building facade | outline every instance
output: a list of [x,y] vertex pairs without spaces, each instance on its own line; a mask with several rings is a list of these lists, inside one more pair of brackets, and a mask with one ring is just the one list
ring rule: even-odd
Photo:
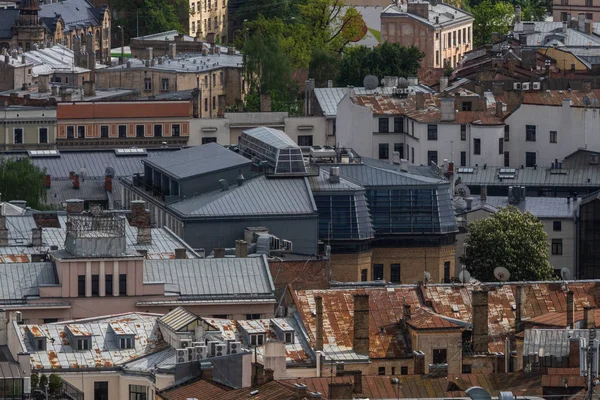
[[38,107],[16,106],[8,106],[0,110],[0,121],[2,121],[3,134],[2,137],[2,150],[7,151],[29,149],[48,149],[55,148],[56,144],[56,107]]
[[189,0],[189,4],[190,14],[188,24],[188,31],[190,36],[199,38],[207,41],[213,44],[225,44],[229,43],[228,32],[228,0]]

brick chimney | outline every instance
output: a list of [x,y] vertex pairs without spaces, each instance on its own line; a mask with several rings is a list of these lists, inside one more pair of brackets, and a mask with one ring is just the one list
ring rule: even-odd
[[79,189],[80,187],[79,174],[74,174],[73,181],[72,180],[73,188],[74,189]]
[[150,213],[146,209],[146,205],[145,201],[141,200],[132,200],[131,203],[131,217],[130,226],[138,228],[137,239],[137,244],[152,244],[151,222],[151,218]]
[[35,247],[40,247],[43,245],[42,234],[42,228],[32,228],[32,246]]
[[580,368],[580,342],[579,337],[571,337],[569,339],[568,368]]
[[274,380],[274,370],[269,368],[265,368],[267,369],[264,369],[264,373],[265,379],[264,378],[265,383],[268,383]]
[[244,240],[236,240],[236,257],[239,258],[244,258],[248,256],[248,243]]
[[174,248],[175,255],[175,259],[187,259],[187,253],[185,248],[176,248],[175,250]]
[[411,317],[411,306],[405,303],[403,304],[402,317],[402,324],[405,329],[407,327],[407,323],[410,321]]
[[223,248],[214,248],[214,258],[224,258],[225,256],[225,249]]
[[590,306],[586,306],[585,308],[584,306],[584,324],[585,324],[584,328],[587,329],[591,329],[596,327],[595,322],[595,308]]
[[108,175],[105,175],[105,190],[108,192],[112,192],[113,187],[112,182],[112,176]]
[[566,293],[567,310],[566,323],[568,328],[574,329],[574,313],[575,309],[574,304],[574,293],[570,290]]
[[315,296],[316,310],[316,351],[323,351],[323,311],[322,296]]
[[295,397],[295,398],[300,400],[305,398],[307,394],[307,386],[301,383],[297,383],[294,385]]
[[418,110],[422,110],[424,107],[425,100],[423,92],[417,92],[415,95],[415,99],[416,109]]
[[474,353],[488,353],[488,291],[472,291],[472,345]]
[[51,188],[51,175],[47,174],[46,176],[45,174],[45,187],[47,188]]
[[354,295],[354,327],[353,348],[356,353],[360,354],[369,355],[369,295],[365,294]]
[[67,214],[78,214],[83,212],[84,210],[84,200],[76,199],[68,199],[70,200],[66,200],[66,208]]

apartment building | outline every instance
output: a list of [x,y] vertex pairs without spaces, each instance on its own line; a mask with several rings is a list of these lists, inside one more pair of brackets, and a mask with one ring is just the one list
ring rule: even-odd
[[188,31],[190,36],[199,38],[207,41],[213,44],[228,44],[228,0],[190,0],[189,4],[190,10],[190,14],[188,24]]
[[7,106],[0,109],[0,122],[2,129],[1,142],[1,148],[6,151],[29,149],[48,149],[55,148],[56,144],[56,107]]
[[600,12],[598,0],[553,0],[552,5],[552,17],[555,22],[561,22],[566,21],[571,17],[569,16],[575,17],[579,14],[585,14],[585,19],[596,22],[600,21]]
[[390,5],[381,13],[381,26],[382,40],[389,42],[398,43],[404,46],[416,46],[426,55],[420,64],[422,68],[442,68],[447,64],[452,67],[456,67],[465,53],[473,49],[473,17],[468,13],[451,5],[435,1],[408,1]]

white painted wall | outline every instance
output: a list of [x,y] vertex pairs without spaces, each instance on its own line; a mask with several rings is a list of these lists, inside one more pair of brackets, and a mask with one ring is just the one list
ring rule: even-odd
[[373,155],[373,128],[372,130],[373,119],[372,112],[365,107],[354,104],[346,94],[338,104],[338,108],[336,122],[336,138],[338,146],[351,148],[360,155],[365,156]]
[[[313,146],[323,146],[327,144],[327,131],[328,125],[325,117],[319,116],[307,116],[305,117],[289,117],[284,119],[285,126],[284,131],[294,142],[298,143],[298,136],[312,136],[313,142]],[[336,143],[331,143],[332,145]]]

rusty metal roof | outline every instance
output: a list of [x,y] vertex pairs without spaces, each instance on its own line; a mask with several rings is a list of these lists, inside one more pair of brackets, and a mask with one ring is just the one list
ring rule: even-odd
[[[586,97],[591,100],[591,104],[596,103],[595,107],[600,106],[600,89],[594,89],[589,91],[575,90],[557,90],[535,91],[522,92],[522,104],[555,106],[561,106],[563,103],[563,99],[567,99],[571,101],[571,107],[585,107],[584,99]],[[506,103],[507,101],[507,94],[497,96],[497,99]]]
[[420,307],[413,311],[411,309],[411,317],[407,324],[416,329],[422,330],[425,329],[438,329],[442,330],[453,329],[459,329],[465,326],[433,313]]

